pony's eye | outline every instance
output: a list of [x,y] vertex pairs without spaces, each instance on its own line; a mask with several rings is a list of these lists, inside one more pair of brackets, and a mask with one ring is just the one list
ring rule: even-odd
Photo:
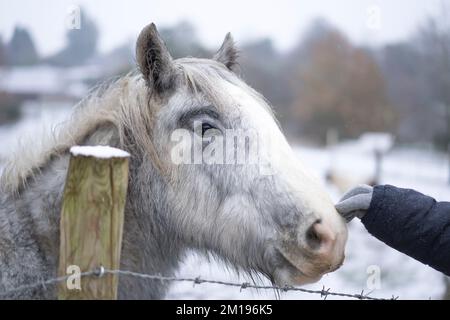
[[207,131],[211,129],[215,129],[215,127],[208,123],[204,122],[203,124],[202,122],[202,136],[204,136]]

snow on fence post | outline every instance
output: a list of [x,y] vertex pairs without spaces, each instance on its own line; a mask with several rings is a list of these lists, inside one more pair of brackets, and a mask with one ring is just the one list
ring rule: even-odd
[[106,269],[119,269],[125,205],[128,180],[128,162],[129,154],[122,150],[104,146],[78,146],[70,148],[71,157],[65,185],[60,222],[60,250],[58,276],[70,276],[66,281],[61,282],[58,286],[58,299],[117,299],[118,275],[106,274],[101,277],[90,276],[72,279],[71,273],[77,270],[84,272],[94,270],[102,266]]

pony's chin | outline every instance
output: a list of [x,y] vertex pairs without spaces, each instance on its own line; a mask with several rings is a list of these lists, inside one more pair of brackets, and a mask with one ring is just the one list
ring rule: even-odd
[[274,271],[273,279],[276,285],[281,287],[288,286],[299,286],[314,283],[320,280],[322,276],[312,277],[307,276],[299,270],[290,268],[280,268]]

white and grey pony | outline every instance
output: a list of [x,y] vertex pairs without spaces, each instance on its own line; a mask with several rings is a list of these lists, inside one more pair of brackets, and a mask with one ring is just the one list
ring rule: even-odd
[[[324,274],[335,270],[343,263],[347,233],[346,226],[318,181],[302,166],[288,144],[263,97],[243,82],[234,71],[237,55],[232,38],[229,33],[213,59],[184,58],[173,60],[158,33],[155,24],[151,24],[143,29],[137,40],[136,55],[138,70],[96,90],[76,107],[71,118],[48,137],[45,144],[33,141],[14,155],[2,172],[0,204],[0,294],[20,286],[55,277],[59,248],[59,219],[63,189],[68,165],[70,147],[74,145],[109,145],[123,149],[131,153],[129,184],[125,214],[121,269],[151,274],[174,275],[186,252],[194,250],[218,257],[237,270],[250,275],[264,275],[277,285],[299,285],[317,281]],[[205,148],[212,139],[227,141],[226,130],[251,130],[269,139],[262,139],[258,146],[266,165],[271,168],[273,174],[262,174],[257,165],[208,163],[173,163],[173,147],[189,152],[191,145],[196,143]],[[121,277],[119,283],[119,298],[163,298],[169,287],[165,282]],[[7,298],[55,298],[55,288],[48,286],[13,292]],[[173,139],[173,133],[181,129],[190,134],[189,142]],[[239,148],[237,143],[227,143],[232,148]]]

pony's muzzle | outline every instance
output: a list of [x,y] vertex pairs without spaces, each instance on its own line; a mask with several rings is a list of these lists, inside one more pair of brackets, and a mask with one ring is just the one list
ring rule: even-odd
[[276,251],[281,255],[280,262],[285,262],[282,267],[277,269],[275,273],[276,282],[282,285],[288,284],[301,285],[318,281],[325,274],[331,272],[339,268],[342,264],[344,260],[345,245],[347,238],[347,232],[345,223],[339,216],[319,218],[315,217],[309,223],[305,222],[299,225],[299,228],[295,232],[296,236],[292,237],[292,232],[284,234],[281,242]]
[[335,270],[342,265],[344,258],[344,249],[346,240],[346,236],[338,232],[325,220],[321,219],[316,219],[306,232],[306,238],[304,242],[305,250],[307,252],[311,255],[316,262],[316,266],[323,270],[315,270],[321,272],[330,272]]

